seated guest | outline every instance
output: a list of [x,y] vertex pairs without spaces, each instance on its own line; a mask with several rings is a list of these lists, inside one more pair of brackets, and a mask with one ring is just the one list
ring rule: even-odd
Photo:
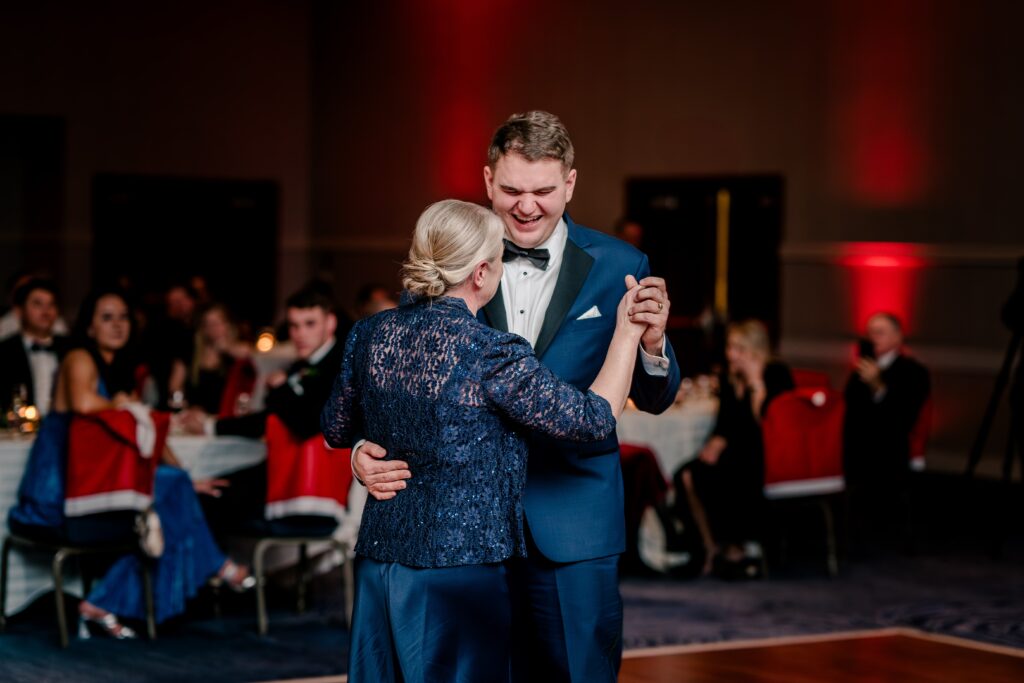
[[[266,378],[269,388],[262,411],[242,416],[216,419],[199,410],[189,410],[183,416],[182,423],[186,430],[196,434],[236,435],[257,438],[265,436],[267,415],[276,415],[296,439],[305,440],[320,433],[319,414],[330,395],[333,383],[340,369],[342,351],[335,338],[337,323],[331,299],[320,289],[310,286],[292,295],[286,302],[289,337],[299,358],[287,371],[279,371]],[[233,531],[263,519],[266,493],[266,465],[261,465],[235,473],[226,478],[230,483],[218,499],[203,501],[212,526],[220,532]],[[324,523],[324,519],[292,520],[299,527],[307,521],[319,529]]]
[[[100,290],[85,299],[76,328],[75,345],[60,366],[52,411],[43,422],[31,451],[19,489],[17,505],[9,512],[8,524],[12,532],[26,537],[82,543],[121,541],[130,531],[130,526],[116,522],[132,519],[118,512],[74,518],[74,525],[64,515],[64,482],[70,426],[73,413],[84,414],[117,408],[133,400],[134,370],[121,354],[130,337],[131,318],[125,298],[116,290]],[[197,501],[196,490],[210,491],[208,482],[192,482],[187,473],[175,466],[161,465],[157,468],[154,489],[154,506],[162,522],[165,546],[162,556],[155,561],[154,593],[156,621],[160,622],[184,612],[185,603],[210,577],[217,576],[239,591],[254,583],[247,570],[225,558],[213,541]],[[79,607],[83,627],[91,624],[117,639],[134,637],[133,631],[118,622],[118,617],[145,619],[140,561],[134,554],[118,559]],[[174,465],[173,454],[165,451],[164,460]]]
[[177,282],[168,287],[164,294],[162,315],[157,316],[148,326],[142,343],[144,357],[151,377],[155,382],[157,407],[166,407],[170,404],[172,382],[178,386],[183,386],[191,363],[195,332],[196,295],[187,284]]
[[[32,280],[51,281],[49,277],[23,272],[16,273],[8,279],[6,288],[10,297],[10,307],[5,309],[3,314],[0,318],[0,340],[5,340],[17,334],[21,329],[21,321],[15,301],[19,290],[24,284]],[[64,319],[58,315],[53,325],[53,334],[66,337],[68,333],[68,327]]]
[[369,283],[360,288],[356,300],[356,314],[360,319],[368,317],[381,311],[396,308],[398,304],[391,290],[382,284],[376,283]]
[[751,320],[730,325],[727,332],[726,356],[728,371],[721,381],[719,410],[715,428],[696,461],[686,466],[677,477],[677,490],[684,491],[706,551],[705,574],[717,568],[728,574],[758,565],[745,553],[744,543],[760,538],[759,520],[763,498],[764,471],[763,450],[760,421],[771,399],[795,386],[789,368],[780,362],[771,360],[768,333],[762,322]]
[[169,390],[172,398],[180,391],[189,405],[197,407],[208,413],[215,414],[219,412],[229,372],[236,362],[249,356],[250,348],[238,340],[238,331],[224,304],[212,303],[202,309],[197,317],[198,321],[191,364],[187,371],[187,378],[172,372]]
[[19,393],[27,405],[34,405],[43,417],[49,412],[58,365],[67,347],[66,337],[56,335],[54,329],[59,316],[59,304],[57,292],[52,282],[36,277],[21,282],[13,295],[14,311],[19,322],[20,332],[0,343],[0,410],[4,413],[11,409],[15,395]]
[[852,515],[854,543],[862,546],[887,539],[881,537],[907,522],[906,497],[909,485],[910,434],[930,393],[930,375],[923,365],[904,353],[902,324],[896,316],[884,312],[873,315],[868,321],[866,331],[868,343],[845,387],[846,410],[844,428],[844,466]]

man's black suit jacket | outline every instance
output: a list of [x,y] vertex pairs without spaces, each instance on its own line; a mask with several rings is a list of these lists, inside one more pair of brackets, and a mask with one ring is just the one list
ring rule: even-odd
[[327,354],[314,366],[300,361],[289,368],[289,376],[297,371],[301,374],[300,385],[302,389],[301,394],[296,392],[288,381],[269,391],[266,396],[264,410],[250,415],[217,420],[216,431],[217,435],[234,435],[258,438],[264,435],[267,415],[273,414],[280,418],[296,438],[306,439],[320,433],[320,414],[331,393],[335,379],[340,370],[344,344],[339,340]]
[[[29,404],[36,404],[36,394],[28,354],[25,348],[22,335],[18,333],[0,342],[0,409],[5,413],[10,409],[15,390],[22,384],[27,388]],[[69,340],[65,337],[54,337],[53,342],[54,350],[57,355],[58,365],[68,350]]]
[[928,371],[923,365],[908,356],[901,355],[880,374],[886,389],[883,399],[876,401],[870,388],[854,373],[850,378],[845,389],[846,409],[844,432],[846,474],[853,479],[904,478],[909,468],[909,436],[930,393],[930,379]]

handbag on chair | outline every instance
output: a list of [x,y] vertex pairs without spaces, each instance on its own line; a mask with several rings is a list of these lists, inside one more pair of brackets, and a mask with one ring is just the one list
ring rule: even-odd
[[134,527],[138,538],[141,551],[148,557],[154,559],[160,558],[164,552],[165,542],[160,519],[153,505],[151,505],[137,513]]

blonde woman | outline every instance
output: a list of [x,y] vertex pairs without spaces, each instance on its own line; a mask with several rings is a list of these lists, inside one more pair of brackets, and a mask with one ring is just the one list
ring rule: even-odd
[[721,382],[719,411],[715,429],[700,453],[699,459],[682,470],[680,479],[706,551],[705,574],[719,568],[723,574],[747,575],[758,565],[744,553],[744,542],[760,539],[759,519],[764,477],[763,452],[760,422],[767,406],[774,397],[795,386],[788,367],[770,358],[770,343],[766,327],[758,320],[749,320],[729,325],[727,332],[726,356],[728,365],[727,373]]
[[402,496],[366,502],[357,547],[356,596],[349,664],[349,681],[453,680],[494,683],[507,680],[509,668],[510,606],[503,561],[526,554],[521,497],[525,480],[527,447],[523,426],[556,438],[595,442],[611,433],[628,394],[637,346],[646,325],[630,323],[630,310],[639,288],[632,276],[616,313],[616,329],[602,370],[586,392],[564,383],[538,361],[524,338],[492,329],[477,320],[476,313],[493,297],[501,281],[503,223],[493,212],[473,204],[448,199],[431,206],[420,216],[402,274],[411,302],[357,323],[347,341],[342,370],[322,417],[323,433],[331,446],[348,447],[360,436],[386,447],[390,457],[408,461],[414,474]]
[[210,303],[203,308],[197,317],[198,325],[195,334],[191,364],[187,367],[182,360],[176,360],[171,371],[168,393],[173,407],[180,408],[175,399],[183,397],[189,406],[201,408],[207,413],[215,414],[219,412],[229,373],[237,361],[248,358],[251,352],[249,346],[238,340],[238,331],[226,306],[220,303]]

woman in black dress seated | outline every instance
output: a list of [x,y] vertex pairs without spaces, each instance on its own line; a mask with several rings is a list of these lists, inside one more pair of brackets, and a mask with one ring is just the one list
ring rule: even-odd
[[706,552],[704,570],[705,575],[717,568],[728,574],[742,568],[750,575],[756,573],[757,560],[743,546],[762,537],[759,523],[763,498],[764,469],[761,419],[772,398],[795,386],[787,365],[770,359],[769,338],[764,323],[754,320],[731,324],[728,329],[726,352],[728,371],[721,381],[719,410],[715,428],[697,460],[683,468],[677,476],[677,490],[684,492]]

